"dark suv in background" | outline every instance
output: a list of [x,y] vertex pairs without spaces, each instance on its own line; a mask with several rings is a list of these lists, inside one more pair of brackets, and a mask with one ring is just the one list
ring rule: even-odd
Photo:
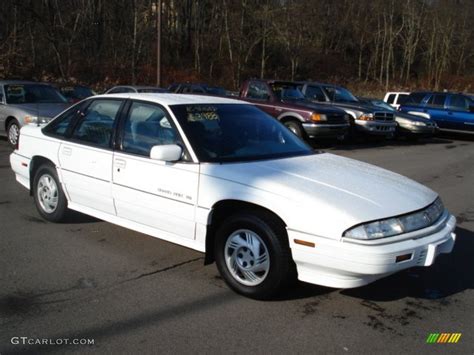
[[371,135],[383,136],[387,138],[393,137],[396,129],[396,124],[393,112],[380,107],[375,107],[372,105],[358,100],[350,91],[343,87],[334,85],[315,82],[298,82],[298,87],[307,99],[319,104],[339,108],[345,111],[351,118],[351,134],[356,135],[360,133]]
[[228,96],[226,89],[216,86],[210,86],[206,84],[202,83],[174,83],[168,87],[168,90],[173,93],[184,93],[201,94],[205,94],[215,96]]
[[289,128],[294,133],[303,138],[307,137],[312,138],[336,138],[343,139],[347,133],[349,127],[348,118],[344,111],[340,109],[323,105],[319,105],[308,101],[300,91],[294,82],[290,82],[274,80],[250,79],[243,83],[240,90],[240,98],[254,104],[262,110],[276,118]]
[[402,112],[413,113],[428,113],[432,120],[436,122],[440,129],[468,131],[474,131],[474,101],[473,97],[462,93],[438,92],[412,92],[403,105],[398,109]]

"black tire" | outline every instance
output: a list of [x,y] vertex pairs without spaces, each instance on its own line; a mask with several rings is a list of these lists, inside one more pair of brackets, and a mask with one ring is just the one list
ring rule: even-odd
[[356,142],[360,135],[359,135],[357,131],[356,124],[353,118],[351,118],[350,123],[350,124],[346,138],[346,141],[354,143],[355,142]]
[[[217,266],[221,275],[229,287],[238,293],[251,298],[258,299],[268,299],[275,295],[283,288],[296,278],[296,268],[291,256],[286,230],[280,221],[275,217],[269,213],[258,211],[250,211],[231,216],[223,222],[217,230],[215,238],[215,245],[214,253]],[[234,276],[226,261],[226,258],[231,259],[230,254],[227,254],[226,247],[227,242],[240,230],[247,230],[256,234],[264,244],[269,256],[269,265],[268,270],[260,283],[256,285],[246,285],[238,276]],[[237,253],[246,247],[239,247],[239,249],[235,248],[232,254]]]
[[305,134],[302,126],[300,122],[293,120],[288,121],[284,122],[284,125],[291,131],[300,138],[305,139]]
[[16,149],[18,146],[20,127],[18,122],[16,119],[12,119],[8,124],[7,129],[7,138],[8,142],[12,148]]
[[[51,222],[61,222],[64,218],[67,212],[67,200],[60,183],[57,174],[55,167],[49,164],[46,164],[39,167],[34,177],[33,188],[33,194],[36,207],[40,215],[45,219]],[[56,193],[52,192],[55,190],[47,187],[43,182],[42,178],[48,179],[49,178],[53,180],[56,187]],[[46,201],[41,192],[41,186],[44,186],[50,192],[50,199]],[[57,196],[57,204],[53,210],[46,210],[49,206],[51,209],[51,198],[53,198]],[[39,184],[41,180],[42,185]]]

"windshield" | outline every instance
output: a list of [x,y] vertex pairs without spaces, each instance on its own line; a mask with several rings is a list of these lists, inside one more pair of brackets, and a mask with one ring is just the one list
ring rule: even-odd
[[278,99],[283,100],[303,100],[306,98],[296,85],[286,84],[276,83],[272,85],[271,84],[272,90],[278,98]]
[[66,98],[62,95],[57,90],[52,87],[47,85],[35,84],[16,84],[14,85],[5,85],[6,101],[9,104],[18,104],[41,103],[67,103]]
[[77,86],[73,87],[63,87],[60,89],[62,94],[67,98],[82,99],[92,96],[96,95],[95,94],[93,90],[87,87],[80,86]]
[[385,102],[381,100],[369,100],[369,103],[373,105],[374,106],[382,108],[389,111],[396,111],[392,106]]
[[174,105],[170,107],[174,113],[198,157],[201,162],[231,162],[269,159],[312,154],[313,150],[278,121],[252,105],[234,104],[192,104],[190,105]]
[[224,88],[220,87],[207,87],[205,88],[207,93],[214,95],[222,96],[226,96],[226,91]]
[[324,87],[325,90],[327,94],[330,99],[330,101],[341,102],[358,102],[358,100],[351,92],[344,88],[340,87]]

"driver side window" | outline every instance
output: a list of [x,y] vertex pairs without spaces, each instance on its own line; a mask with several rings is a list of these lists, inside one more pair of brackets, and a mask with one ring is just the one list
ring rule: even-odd
[[122,150],[129,153],[147,156],[149,156],[151,148],[156,145],[175,144],[179,142],[177,131],[172,126],[164,110],[158,106],[139,102],[134,102],[131,106],[129,113],[124,125],[122,143]]
[[323,102],[326,101],[326,98],[321,88],[316,86],[308,86],[306,90],[306,96],[311,99],[314,100]]
[[83,116],[74,131],[72,137],[74,139],[100,147],[109,148],[115,120],[123,100],[94,100],[81,115]]

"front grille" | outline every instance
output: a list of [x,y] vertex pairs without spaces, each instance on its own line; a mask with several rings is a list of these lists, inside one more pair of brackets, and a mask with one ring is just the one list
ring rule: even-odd
[[341,114],[335,113],[337,114],[327,114],[327,117],[328,123],[333,124],[340,124],[347,123],[347,121],[345,117],[345,114]]
[[394,114],[390,112],[385,112],[381,111],[383,112],[374,112],[374,116],[375,120],[382,121],[393,121],[394,119]]

